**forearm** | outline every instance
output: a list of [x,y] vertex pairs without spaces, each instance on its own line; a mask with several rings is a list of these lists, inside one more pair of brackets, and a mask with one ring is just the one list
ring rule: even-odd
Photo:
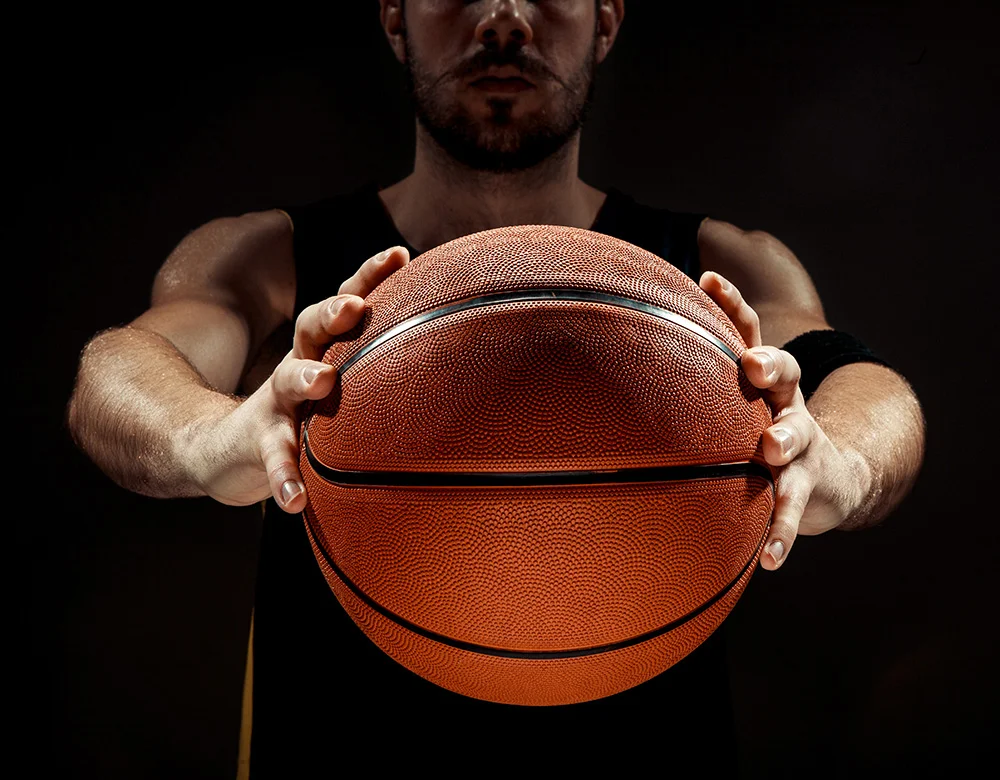
[[823,431],[848,462],[856,464],[862,494],[855,502],[855,507],[838,529],[854,530],[877,524],[895,509],[912,488],[923,462],[925,443],[925,421],[919,401],[908,383],[897,373],[880,365],[869,363],[853,363],[836,370],[824,379],[807,403],[807,407]]
[[89,343],[82,354],[76,385],[68,409],[68,423],[75,442],[116,484],[144,495],[167,498],[204,495],[185,456],[187,443],[200,425],[223,416],[240,404],[238,399],[216,391],[168,340],[151,331],[127,327],[101,333]]

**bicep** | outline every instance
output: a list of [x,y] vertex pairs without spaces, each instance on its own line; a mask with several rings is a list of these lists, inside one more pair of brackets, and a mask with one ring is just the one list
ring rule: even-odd
[[817,290],[808,272],[791,250],[775,237],[763,231],[745,231],[729,223],[709,219],[704,222],[698,236],[699,251],[702,271],[716,271],[735,285],[746,303],[754,309],[760,321],[762,343],[780,347],[796,336],[809,330],[830,328]]
[[153,306],[132,322],[132,326],[155,332],[170,341],[187,359],[212,387],[226,393],[235,392],[245,367],[250,349],[250,329],[245,317],[238,311],[214,301],[191,298],[181,298]]
[[213,387],[230,394],[236,390],[252,356],[281,323],[292,317],[294,306],[294,270],[290,227],[285,216],[276,210],[214,220],[187,235],[163,264],[154,281],[150,308],[133,322],[133,326],[153,331],[170,340]]

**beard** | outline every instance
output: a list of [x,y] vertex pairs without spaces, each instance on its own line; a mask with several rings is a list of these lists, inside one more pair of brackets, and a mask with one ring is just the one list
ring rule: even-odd
[[447,91],[449,78],[484,70],[490,65],[517,64],[527,75],[552,78],[547,68],[525,58],[519,47],[500,53],[482,51],[455,72],[436,77],[424,70],[407,41],[405,72],[406,84],[417,119],[439,146],[460,163],[474,170],[498,173],[521,171],[535,167],[561,150],[579,131],[586,119],[596,86],[596,70],[593,44],[584,62],[568,80],[554,79],[563,86],[549,105],[535,115],[513,118],[514,100],[501,97],[488,98],[490,113],[484,120],[474,117]]

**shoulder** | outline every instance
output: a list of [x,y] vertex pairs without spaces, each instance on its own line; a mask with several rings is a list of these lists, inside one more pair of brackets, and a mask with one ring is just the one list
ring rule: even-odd
[[184,300],[197,300],[214,303],[241,313],[251,324],[252,331],[267,333],[282,319],[290,316],[294,301],[294,270],[291,222],[281,209],[270,209],[212,219],[186,234],[162,264],[153,282],[151,305],[158,306]]
[[725,221],[708,218],[701,224],[697,238],[703,271],[713,271],[725,277],[736,285],[748,303],[764,302],[775,296],[786,299],[790,296],[805,296],[811,302],[818,302],[811,279],[804,266],[788,246],[769,233],[761,230],[745,230]]
[[818,292],[807,269],[790,248],[770,233],[760,230],[745,230],[727,222],[709,218],[701,224],[697,237],[702,271],[714,271],[735,285],[746,303],[758,313],[763,328],[765,321],[773,325],[772,343],[783,343],[804,330],[829,328]]
[[242,273],[252,267],[280,266],[283,258],[291,253],[292,223],[282,209],[271,209],[212,219],[187,233],[168,257],[157,276],[157,290],[164,293],[178,287],[194,285],[217,286],[230,286],[240,281]]
[[705,218],[704,214],[672,210],[642,202],[616,188],[609,188],[607,198],[595,224],[595,230],[621,238],[645,249],[672,264],[697,281],[699,266],[697,240],[700,225]]
[[703,251],[709,253],[723,261],[727,258],[738,262],[740,258],[760,257],[773,258],[779,255],[794,257],[788,247],[770,233],[760,230],[744,230],[728,222],[707,217],[701,225],[698,236],[699,248]]

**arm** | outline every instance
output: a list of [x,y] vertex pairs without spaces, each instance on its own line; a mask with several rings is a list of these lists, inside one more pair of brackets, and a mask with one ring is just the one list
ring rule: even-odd
[[285,511],[300,512],[305,500],[298,468],[296,408],[306,398],[323,398],[332,388],[332,370],[320,362],[326,342],[357,324],[364,307],[363,297],[382,279],[406,261],[405,252],[385,252],[368,261],[342,285],[338,296],[309,307],[297,319],[293,348],[259,389],[245,399],[233,395],[258,348],[279,325],[293,317],[295,289],[292,228],[286,214],[277,210],[215,220],[190,233],[169,256],[154,281],[151,308],[127,326],[99,333],[84,349],[68,411],[68,425],[76,443],[119,485],[152,497],[211,496],[224,503],[247,504],[274,495]]
[[[706,220],[698,235],[703,271],[701,287],[716,300],[737,326],[749,347],[741,361],[749,379],[763,391],[775,412],[775,425],[764,435],[764,453],[770,463],[783,467],[779,474],[778,489],[767,568],[776,568],[785,557],[797,533],[816,534],[834,528],[849,530],[874,525],[891,512],[911,490],[922,463],[925,444],[925,421],[918,399],[907,381],[895,371],[873,363],[854,363],[840,367],[825,377],[806,405],[798,388],[799,368],[793,356],[776,347],[809,330],[829,329],[818,294],[807,272],[787,247],[770,235],[757,231],[746,232],[724,222]],[[777,433],[781,428],[789,432],[788,449],[783,451]],[[773,372],[761,359],[768,356],[773,362]],[[775,540],[781,543],[780,549],[770,547]]]
[[279,211],[214,220],[187,235],[166,260],[154,280],[150,309],[125,327],[108,330],[96,336],[84,348],[68,413],[69,427],[78,445],[119,485],[154,498],[202,495],[200,487],[193,481],[183,451],[186,438],[206,420],[220,418],[240,405],[234,393],[250,353],[282,319],[290,317],[295,297],[289,226]]

